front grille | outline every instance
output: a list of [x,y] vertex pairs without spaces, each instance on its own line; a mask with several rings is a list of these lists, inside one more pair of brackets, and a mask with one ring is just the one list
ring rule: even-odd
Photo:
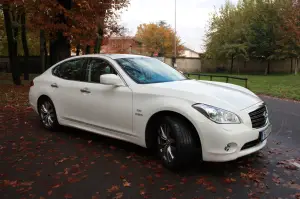
[[252,124],[252,128],[260,128],[264,126],[265,126],[267,119],[268,115],[267,110],[265,105],[259,108],[254,111],[250,112],[249,115],[251,119]]

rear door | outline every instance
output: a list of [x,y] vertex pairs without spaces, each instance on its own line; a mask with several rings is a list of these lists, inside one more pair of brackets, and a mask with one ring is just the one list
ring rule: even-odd
[[53,92],[52,99],[55,105],[57,114],[61,119],[74,120],[81,120],[83,115],[84,108],[83,103],[83,95],[79,88],[83,88],[86,83],[85,81],[86,77],[86,66],[87,58],[77,58],[64,62],[53,69],[53,73],[54,77],[51,83],[51,87],[56,91]]

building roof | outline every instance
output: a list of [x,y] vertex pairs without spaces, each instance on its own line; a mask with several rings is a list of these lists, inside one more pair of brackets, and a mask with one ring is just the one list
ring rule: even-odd
[[200,54],[200,53],[193,50],[185,46],[184,45],[184,50],[187,50],[195,53]]

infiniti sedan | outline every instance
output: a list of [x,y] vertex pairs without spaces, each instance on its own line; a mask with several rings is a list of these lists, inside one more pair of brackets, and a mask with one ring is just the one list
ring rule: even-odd
[[264,102],[256,95],[247,89],[233,84],[209,81],[191,80],[170,66],[154,58],[135,55],[126,55],[111,54],[107,55],[88,55],[78,56],[66,59],[54,65],[32,81],[29,93],[29,101],[33,109],[37,112],[42,123],[45,128],[54,131],[62,125],[76,128],[133,143],[152,150],[158,154],[164,166],[170,169],[180,168],[190,164],[196,159],[206,161],[222,162],[233,160],[255,152],[263,148],[271,131],[271,125],[268,118],[268,111]]

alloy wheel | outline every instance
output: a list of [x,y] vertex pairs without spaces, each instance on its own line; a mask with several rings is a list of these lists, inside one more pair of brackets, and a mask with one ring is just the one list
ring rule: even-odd
[[165,161],[169,163],[173,162],[173,161],[175,157],[176,149],[176,145],[175,138],[174,140],[171,136],[171,129],[169,125],[165,124],[161,124],[159,127],[158,132],[158,146],[159,152],[161,156],[164,160]]
[[53,126],[55,119],[55,111],[53,105],[48,101],[46,101],[42,103],[40,107],[40,116],[43,123],[47,128],[48,126],[48,128]]

